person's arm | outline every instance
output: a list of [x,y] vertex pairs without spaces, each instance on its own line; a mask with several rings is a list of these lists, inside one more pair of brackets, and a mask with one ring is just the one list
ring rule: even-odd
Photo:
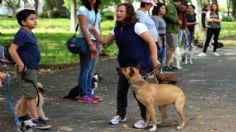
[[104,45],[108,43],[111,43],[114,39],[114,37],[111,33],[105,36],[100,35],[97,31],[96,31],[94,26],[91,26],[89,30],[91,34],[93,34],[97,41],[102,44]]
[[167,8],[168,12],[164,17],[165,20],[170,22],[173,23],[179,24],[180,22],[180,20],[178,19],[179,18],[174,15],[176,9],[175,6],[167,5]]
[[83,15],[79,15],[79,20],[81,31],[84,37],[87,42],[88,46],[89,44],[90,51],[96,51],[96,47],[93,45],[89,35],[87,31],[87,16]]
[[19,46],[15,44],[11,44],[10,49],[9,47],[9,52],[11,56],[14,61],[18,66],[19,70],[18,68],[19,72],[25,71],[24,70],[24,64],[19,56],[17,52],[17,50],[19,47]]
[[158,60],[157,55],[157,48],[153,38],[151,34],[147,31],[142,33],[139,35],[139,36],[149,44],[150,54],[150,55],[153,65],[154,70],[155,68],[159,67],[160,63]]
[[205,29],[206,27],[205,21],[206,19],[206,13],[202,13],[201,16],[201,23],[203,28]]

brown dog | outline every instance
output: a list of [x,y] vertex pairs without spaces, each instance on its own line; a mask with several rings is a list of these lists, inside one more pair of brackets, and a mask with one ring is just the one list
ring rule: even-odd
[[151,121],[153,122],[153,127],[148,131],[156,131],[157,127],[156,126],[157,123],[155,114],[155,106],[159,106],[160,111],[162,116],[162,123],[167,117],[167,115],[165,110],[165,106],[169,104],[175,103],[176,111],[180,117],[180,121],[179,125],[176,129],[181,129],[185,126],[186,120],[183,110],[185,102],[185,98],[184,94],[182,90],[176,86],[168,84],[156,84],[145,81],[139,73],[139,68],[132,67],[129,67],[125,68],[118,68],[117,71],[122,74],[124,75],[124,76],[128,81],[131,87],[135,93],[137,98],[146,108],[146,126],[148,126],[151,117]]
[[165,73],[161,74],[160,72],[156,71],[154,71],[154,75],[156,75],[154,77],[159,84],[176,84],[180,82],[181,81],[177,79],[174,75],[167,73]]

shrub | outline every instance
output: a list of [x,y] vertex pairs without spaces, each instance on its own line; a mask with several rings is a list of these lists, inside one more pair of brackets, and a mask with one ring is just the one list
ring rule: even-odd
[[101,13],[103,20],[113,20],[114,18],[114,13],[111,11],[106,11]]
[[223,16],[223,21],[230,22],[234,21],[234,19],[230,16]]

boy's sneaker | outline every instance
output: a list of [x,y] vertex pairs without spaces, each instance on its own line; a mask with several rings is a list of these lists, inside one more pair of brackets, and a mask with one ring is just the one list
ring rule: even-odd
[[51,127],[51,125],[48,125],[43,119],[39,118],[32,121],[36,124],[35,128],[38,129],[43,130],[52,128]]
[[[142,129],[146,127],[146,122],[142,119],[133,124],[133,127],[138,129]],[[148,125],[149,127],[153,125],[151,121],[150,121]]]
[[217,52],[213,52],[214,56],[220,56]]
[[79,97],[78,102],[80,102],[88,104],[97,104],[97,101],[87,96],[81,96],[83,97]]
[[116,125],[120,123],[124,123],[126,121],[126,117],[122,118],[120,117],[122,116],[117,115],[115,116],[110,120],[109,124],[114,125]]
[[204,52],[200,53],[196,56],[201,57],[205,57],[206,55],[206,53],[202,53]]
[[97,101],[98,102],[104,101],[102,100],[104,99],[100,96],[94,95],[89,96],[90,98]]

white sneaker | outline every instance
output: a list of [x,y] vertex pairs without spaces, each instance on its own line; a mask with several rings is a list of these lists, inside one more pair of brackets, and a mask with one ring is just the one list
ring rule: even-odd
[[134,128],[141,129],[145,128],[145,121],[144,120],[140,120],[135,123],[133,125]]
[[110,120],[109,124],[114,125],[118,125],[116,124],[122,123],[126,121],[126,117],[125,116],[122,120],[121,116],[117,115],[115,116]]
[[27,126],[31,127],[35,127],[37,125],[31,120],[33,119],[29,119],[29,120],[24,121],[24,125]]
[[[142,129],[146,127],[146,123],[145,125],[146,122],[142,119],[133,124],[133,127],[138,129]],[[151,120],[148,125],[149,125],[150,128],[152,125],[153,125]]]
[[150,80],[154,79],[154,74],[148,74],[147,78],[148,76],[148,80],[149,78]]
[[200,53],[196,56],[201,57],[205,57],[206,55],[206,53],[202,53],[204,52]]
[[192,58],[189,59],[189,64],[193,64]]
[[214,56],[220,56],[217,52],[213,52]]

